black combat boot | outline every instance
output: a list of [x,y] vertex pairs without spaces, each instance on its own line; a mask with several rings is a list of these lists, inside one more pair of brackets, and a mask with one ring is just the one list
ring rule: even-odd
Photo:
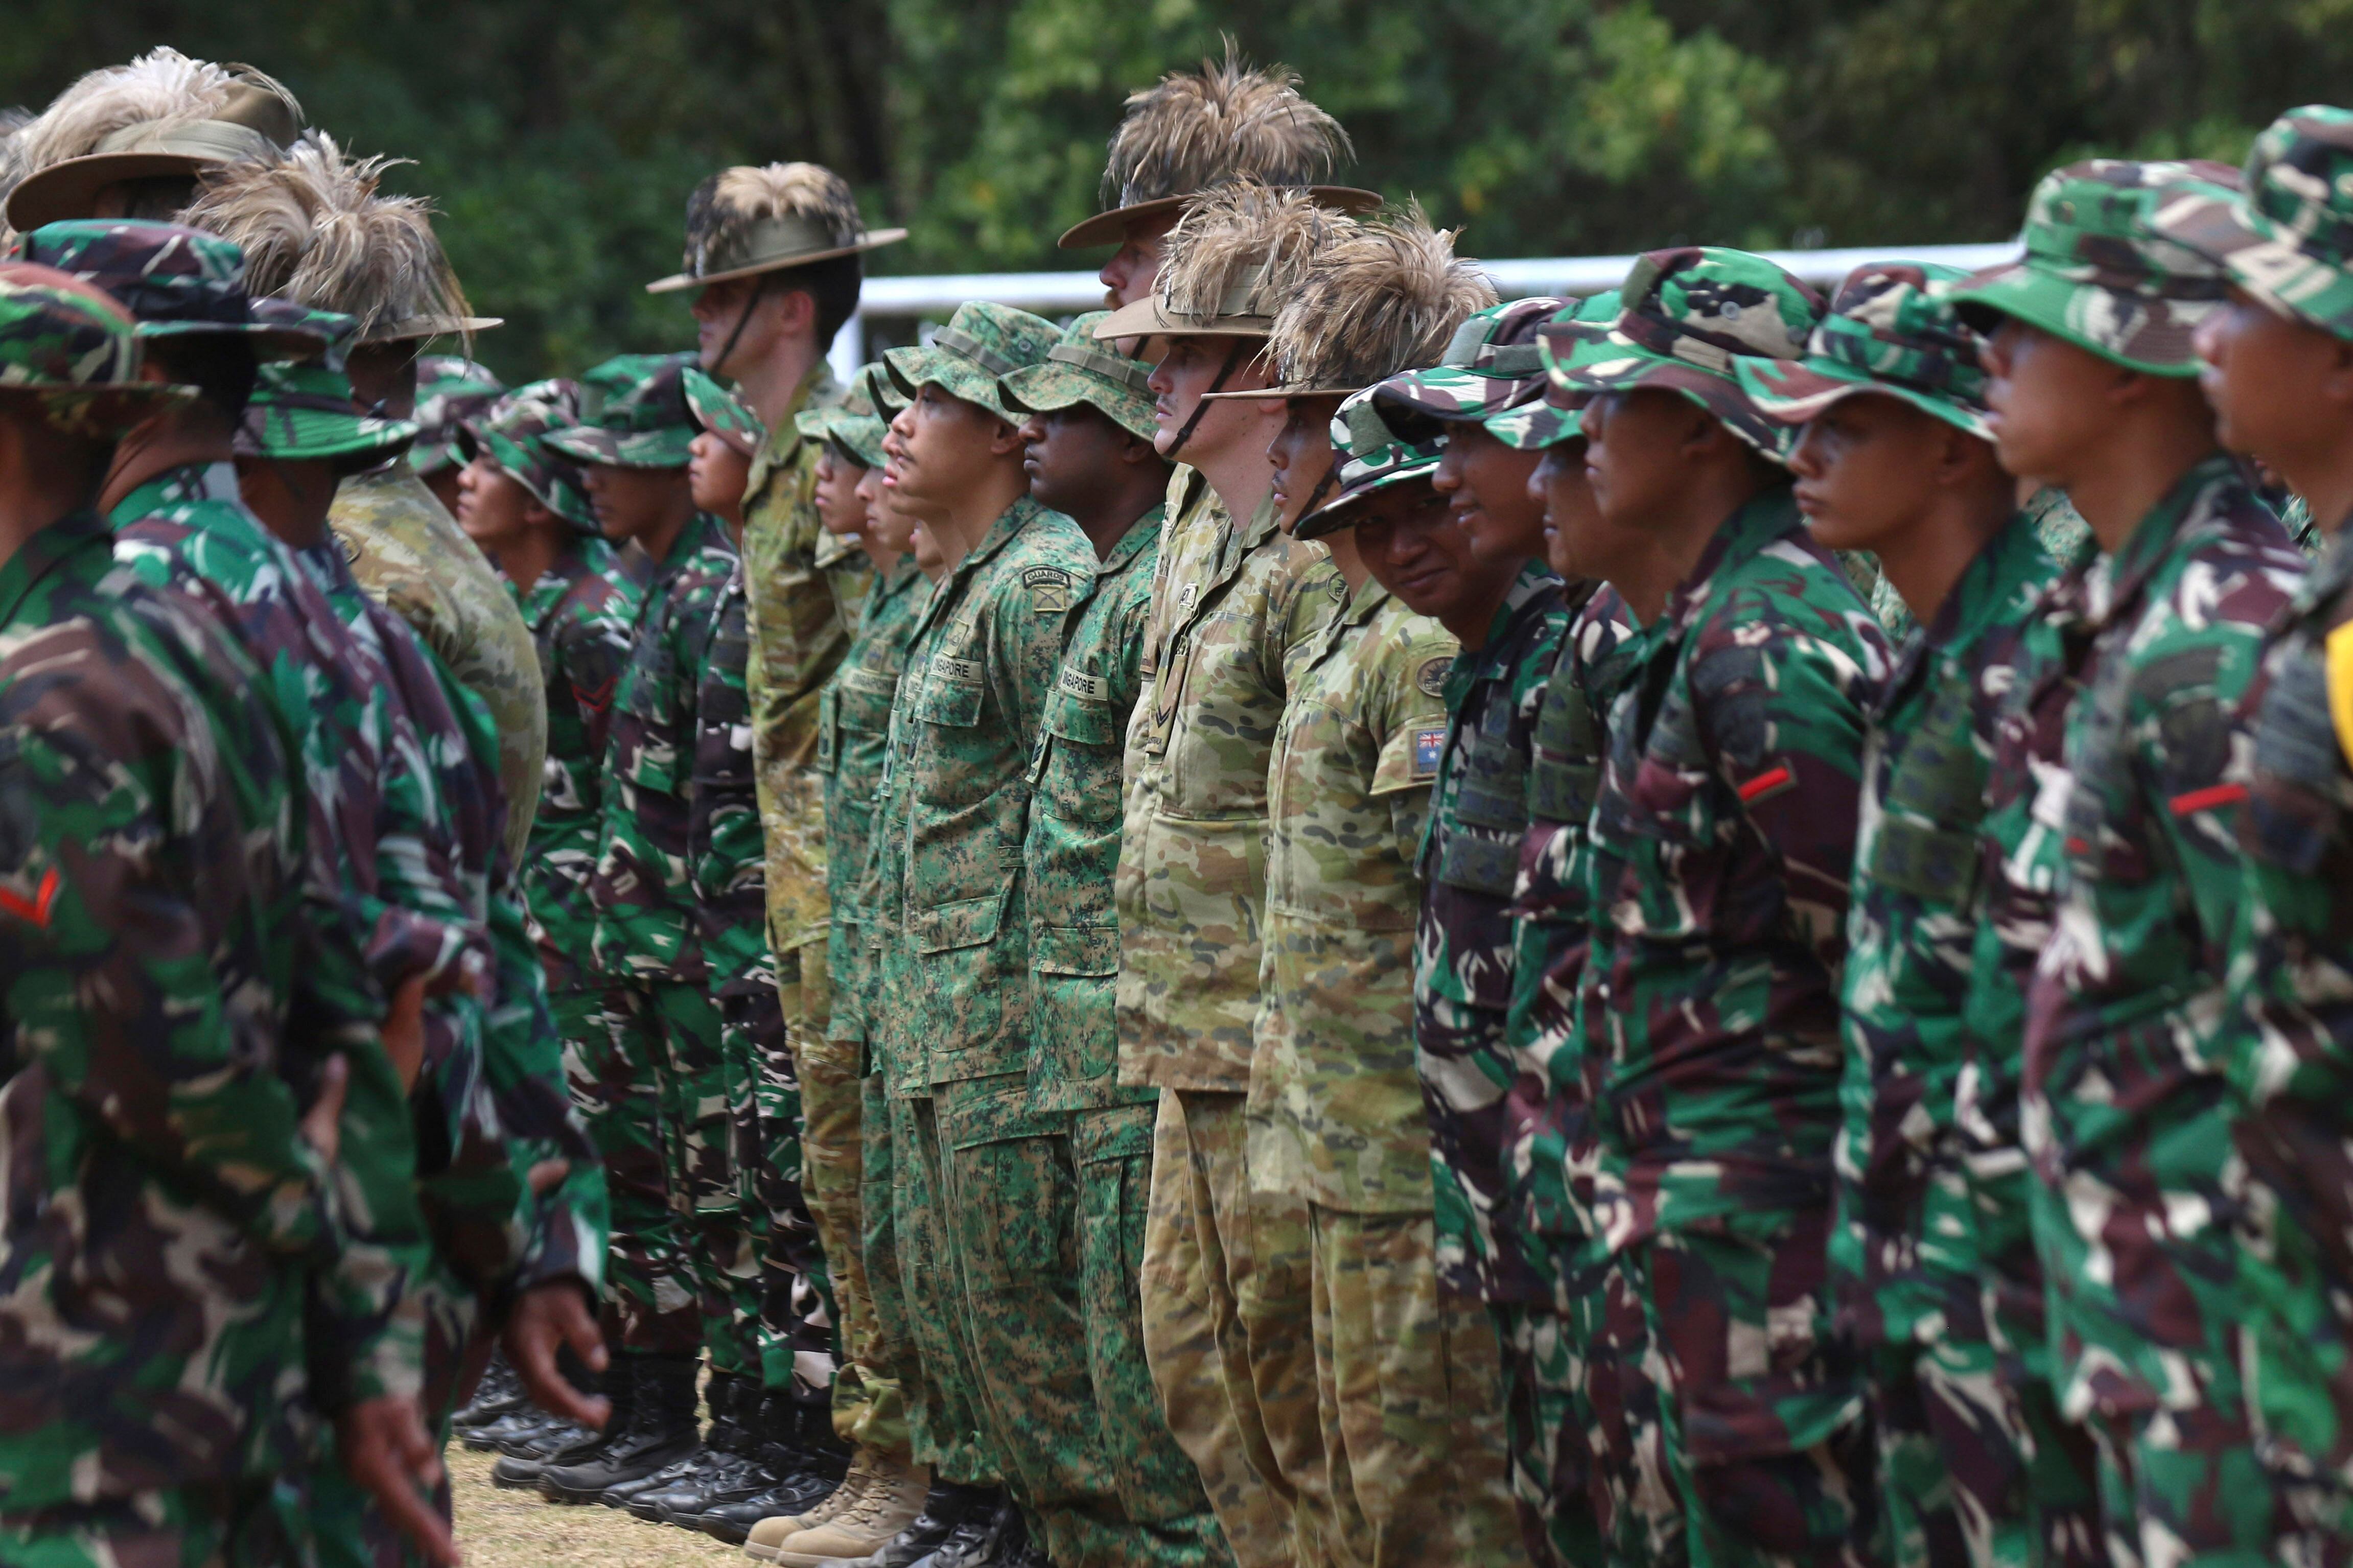
[[851,1449],[833,1434],[829,1390],[817,1391],[813,1399],[797,1388],[786,1393],[766,1394],[759,1422],[765,1438],[755,1455],[771,1479],[763,1487],[712,1500],[692,1520],[694,1526],[730,1544],[744,1544],[753,1525],[765,1518],[802,1513],[829,1494],[846,1475]]
[[604,1377],[582,1368],[573,1373],[574,1385],[590,1395],[607,1392],[612,1408],[602,1431],[565,1422],[543,1434],[544,1447],[505,1454],[494,1466],[491,1476],[495,1486],[511,1489],[535,1490],[540,1478],[550,1465],[576,1462],[607,1440],[607,1435],[627,1426],[635,1390],[630,1380],[620,1374],[617,1369]]
[[635,1517],[659,1522],[678,1523],[673,1514],[681,1508],[696,1513],[712,1487],[728,1484],[752,1464],[751,1454],[758,1444],[754,1426],[762,1391],[753,1380],[732,1374],[712,1374],[707,1392],[713,1418],[698,1463],[665,1485],[632,1489],[624,1506]]
[[519,1374],[511,1367],[501,1352],[494,1352],[470,1402],[450,1419],[454,1429],[465,1434],[489,1426],[501,1417],[530,1404]]
[[634,1386],[630,1419],[583,1460],[547,1468],[539,1478],[540,1490],[552,1500],[579,1504],[597,1500],[607,1488],[648,1476],[692,1453],[700,1442],[695,1420],[698,1355],[655,1354],[627,1357],[620,1364]]

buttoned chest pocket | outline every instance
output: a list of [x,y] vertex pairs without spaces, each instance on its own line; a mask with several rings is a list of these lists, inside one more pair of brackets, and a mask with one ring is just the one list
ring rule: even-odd
[[2216,781],[2227,758],[2227,721],[2211,689],[2221,660],[2218,649],[2190,649],[2153,661],[2136,674],[2118,658],[2081,697],[2065,753],[2069,783],[2063,817],[2063,846],[2072,881],[2094,910],[2126,921],[2137,918],[2143,890],[2168,864],[2155,811],[2166,784],[2142,776],[2135,723],[2152,727],[2158,748],[2178,777]]
[[1065,668],[1047,704],[1041,726],[1048,742],[1040,750],[1039,769],[1034,780],[1043,805],[1060,821],[1104,828],[1119,822],[1122,805],[1124,723],[1110,700],[1109,683],[1102,677]]
[[1527,761],[1513,736],[1510,705],[1493,692],[1478,724],[1464,740],[1463,775],[1454,806],[1452,830],[1445,832],[1436,879],[1446,886],[1497,898],[1509,898],[1516,878],[1520,843],[1526,825]]
[[1179,817],[1211,820],[1264,815],[1267,798],[1267,764],[1282,715],[1282,703],[1278,675],[1263,668],[1257,647],[1259,627],[1255,618],[1223,608],[1205,616],[1171,647],[1171,667],[1160,680],[1158,714],[1172,727],[1168,812]]
[[931,808],[955,810],[975,804],[1004,782],[996,764],[1009,738],[983,723],[988,708],[984,662],[973,640],[951,635],[929,658],[913,710],[920,731],[910,737],[916,799]]
[[1869,869],[1873,880],[1909,896],[1946,904],[1967,905],[1972,896],[1978,866],[1976,828],[1982,816],[1987,768],[1971,738],[1967,687],[1942,690],[1893,771]]

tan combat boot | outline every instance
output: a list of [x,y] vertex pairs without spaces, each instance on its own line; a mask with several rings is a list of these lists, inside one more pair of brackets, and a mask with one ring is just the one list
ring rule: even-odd
[[798,1514],[772,1516],[755,1523],[748,1534],[744,1549],[747,1555],[761,1562],[774,1562],[778,1545],[787,1537],[833,1519],[850,1507],[871,1481],[878,1455],[862,1446],[854,1451],[843,1481],[808,1510]]
[[867,1486],[848,1507],[813,1526],[798,1530],[782,1541],[771,1560],[782,1568],[819,1568],[823,1565],[870,1557],[912,1523],[923,1510],[930,1487],[930,1471],[924,1467],[878,1454],[873,1456]]

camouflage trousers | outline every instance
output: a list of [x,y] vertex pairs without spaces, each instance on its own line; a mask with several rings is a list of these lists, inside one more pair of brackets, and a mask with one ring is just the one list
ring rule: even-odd
[[0,1563],[12,1568],[311,1568],[314,1533],[303,1474],[160,1489],[109,1500],[20,1513],[0,1511]]
[[1825,1252],[1831,1215],[1827,1203],[1818,1211],[1722,1215],[1716,1229],[1665,1231],[1637,1242],[1622,1255],[1664,1368],[1666,1398],[1660,1402],[1664,1451],[1685,1514],[1687,1551],[1694,1568],[1824,1563],[1869,1559],[1877,1526],[1873,1448],[1856,1354],[1831,1331]]
[[[1149,1121],[1096,1122],[1094,1159],[1082,1167],[1068,1118],[1030,1113],[1026,1073],[939,1084],[934,1102],[943,1142],[953,1265],[974,1357],[983,1424],[1008,1482],[1054,1561],[1123,1568],[1198,1568],[1231,1563],[1193,1468],[1161,1420],[1141,1353],[1132,1285],[1102,1278],[1125,1261],[1121,1234],[1141,1230],[1142,1193],[1120,1189],[1149,1155]],[[1108,1237],[1086,1235],[1080,1215],[1109,1197]],[[1111,1297],[1109,1313],[1093,1309],[1097,1296]],[[1108,1176],[1110,1194],[1085,1190]]]
[[[653,1085],[667,1205],[680,1263],[674,1279],[690,1289],[685,1312],[663,1310],[651,1325],[624,1322],[625,1344],[632,1351],[691,1353],[707,1347],[712,1371],[757,1377],[757,1366],[733,1331],[737,1281],[747,1268],[738,1185],[732,1155],[733,1136],[720,1007],[701,983],[631,979],[610,987],[607,1017],[617,1069],[642,1073],[635,1082]],[[654,1307],[666,1309],[672,1298],[657,1293]]]
[[[895,1436],[904,1447],[893,1450],[926,1464],[934,1463],[918,1435],[916,1411],[926,1405],[924,1374],[902,1286],[896,1194],[897,1133],[910,1136],[888,1094],[884,1073],[878,1070],[860,1077],[859,1200],[860,1251],[872,1321],[871,1337],[863,1350],[853,1341],[846,1354],[878,1394],[869,1409],[876,1415],[870,1429]],[[835,1429],[848,1439],[882,1446],[869,1436],[870,1425],[843,1433],[838,1392]],[[850,1317],[844,1332],[855,1335],[857,1319]],[[895,1410],[880,1391],[888,1388]]]
[[562,1038],[570,1095],[603,1159],[611,1215],[603,1313],[608,1343],[636,1349],[692,1349],[700,1341],[694,1293],[669,1204],[667,1167],[661,1129],[659,1079],[653,1061],[626,1059],[619,1046],[645,1043],[633,1033],[617,1044],[611,1019],[622,1004],[606,989],[553,991],[549,998]]
[[[959,1310],[934,1102],[928,1098],[889,1100],[890,1240],[897,1259],[898,1304],[921,1375],[912,1380],[910,1426],[913,1456],[943,1479],[966,1485],[997,1485],[1002,1480],[1001,1462],[984,1434],[975,1360],[965,1314]],[[877,1266],[870,1252],[870,1277]]]
[[1510,1492],[1500,1356],[1484,1306],[1439,1289],[1435,1222],[1430,1215],[1345,1213],[1310,1205],[1308,1210],[1313,1333],[1322,1440],[1341,1562],[1374,1568],[1508,1562],[1519,1548],[1518,1527]]
[[1510,1487],[1526,1556],[1536,1568],[1582,1568],[1602,1561],[1602,1544],[1592,1498],[1591,1406],[1586,1391],[1587,1360],[1569,1317],[1546,1307],[1500,1301],[1488,1307],[1501,1352]]
[[2339,1187],[2332,1202],[2306,1195],[2342,1165],[2341,1141],[2332,1129],[2298,1127],[2297,1107],[2268,1109],[2261,1130],[2243,1124],[2238,1137],[2267,1163],[2276,1154],[2303,1167],[2294,1174],[2267,1175],[2258,1164],[2253,1206],[2262,1243],[2243,1250],[2240,1267],[2246,1312],[2242,1359],[2260,1453],[2274,1474],[2294,1528],[2274,1544],[2277,1560],[2299,1568],[2353,1563],[2353,1372],[2348,1372],[2347,1303],[2352,1298],[2343,1237],[2334,1237],[2328,1214],[2353,1188]]
[[1336,1546],[1315,1380],[1308,1217],[1303,1200],[1251,1191],[1245,1155],[1244,1093],[1163,1089],[1155,1120],[1151,1194],[1140,1279],[1145,1354],[1160,1402],[1177,1443],[1193,1460],[1235,1556],[1243,1568],[1334,1562]]
[[721,995],[722,1037],[743,1251],[731,1276],[732,1329],[750,1374],[770,1392],[828,1389],[832,1377],[832,1321],[826,1295],[826,1264],[801,1191],[800,1093],[778,992],[763,982],[755,994]]
[[1582,1410],[1588,1459],[1588,1496],[1607,1563],[1679,1568],[1690,1561],[1686,1503],[1667,1452],[1666,1373],[1635,1278],[1622,1255],[1602,1254],[1593,1243],[1563,1243],[1578,1255],[1556,1265],[1570,1282],[1562,1346],[1550,1364],[1562,1381],[1582,1374]]

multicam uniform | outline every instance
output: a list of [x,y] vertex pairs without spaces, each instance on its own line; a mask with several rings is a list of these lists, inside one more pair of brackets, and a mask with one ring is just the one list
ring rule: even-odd
[[[1182,472],[1155,578],[1144,649],[1143,690],[1125,738],[1126,795],[1115,895],[1122,953],[1117,992],[1121,1084],[1162,1090],[1155,1133],[1152,1200],[1142,1268],[1146,1355],[1173,1432],[1196,1464],[1233,1551],[1246,1568],[1293,1560],[1293,1519],[1303,1488],[1324,1491],[1308,1297],[1304,1202],[1250,1190],[1243,1118],[1259,995],[1268,773],[1294,654],[1334,612],[1345,586],[1321,552],[1282,532],[1270,500],[1243,524],[1230,518],[1198,475]],[[1252,1325],[1239,1315],[1246,1294]]]
[[641,1297],[622,1301],[624,1344],[632,1351],[689,1356],[707,1342],[715,1372],[746,1372],[731,1332],[731,1271],[741,1266],[741,1243],[717,1005],[707,989],[708,970],[698,941],[688,858],[696,694],[715,626],[715,605],[738,559],[717,519],[698,512],[655,568],[631,658],[617,690],[605,771],[608,784],[592,899],[596,913],[593,961],[605,979],[610,1053],[602,1071],[597,1117],[657,1143],[664,1174],[667,1236],[639,1239]]
[[1899,1563],[2021,1563],[2043,1561],[2043,1549],[2030,1545],[2029,1468],[2038,1445],[2004,1387],[1986,1311],[1975,1207],[1955,1097],[1971,1047],[1964,1016],[1976,963],[1978,837],[1996,729],[2024,627],[2056,570],[2029,517],[2010,521],[1968,565],[1926,630],[1912,634],[1871,717],[1842,988],[1847,1052],[1836,1163],[1839,1210],[1829,1255],[1842,1322],[1867,1360],[1890,1552]]
[[1769,489],[1725,521],[1642,643],[1608,718],[1609,742],[1591,829],[1588,897],[1594,919],[1580,1020],[1599,1071],[1598,1218],[1631,1282],[1666,1377],[1662,1448],[1682,1501],[1694,1563],[1818,1559],[1867,1542],[1873,1523],[1870,1441],[1853,1354],[1832,1332],[1825,1264],[1840,1058],[1835,997],[1851,872],[1863,710],[1887,669],[1880,627],[1835,560],[1810,542],[1787,489]]
[[2084,693],[2068,713],[2057,781],[2042,787],[2063,837],[2052,940],[2041,959],[2026,1015],[2022,1131],[2036,1173],[2034,1230],[2055,1315],[2052,1334],[2063,1413],[2091,1426],[2102,1448],[2101,1492],[2113,1551],[2122,1560],[2168,1561],[2175,1551],[2264,1552],[2284,1526],[2275,1489],[2255,1456],[2240,1360],[2238,1256],[2248,1201],[2246,1163],[2232,1146],[2227,1093],[2239,1035],[2222,1016],[2227,946],[2245,889],[2233,811],[2246,786],[2225,776],[2247,733],[2241,705],[2254,679],[2264,628],[2291,601],[2306,563],[2228,459],[2217,453],[2189,469],[2087,579],[2081,649]]
[[1441,687],[1457,645],[1434,621],[1413,614],[1376,582],[1349,596],[1297,652],[1271,763],[1261,1016],[1247,1104],[1251,1187],[1305,1200],[1312,1331],[1335,1561],[1398,1563],[1497,1561],[1517,1544],[1505,1483],[1499,1369],[1491,1329],[1476,1308],[1440,1288],[1432,1213],[1431,1141],[1414,1065],[1414,926],[1424,891],[1415,873],[1446,728]]

